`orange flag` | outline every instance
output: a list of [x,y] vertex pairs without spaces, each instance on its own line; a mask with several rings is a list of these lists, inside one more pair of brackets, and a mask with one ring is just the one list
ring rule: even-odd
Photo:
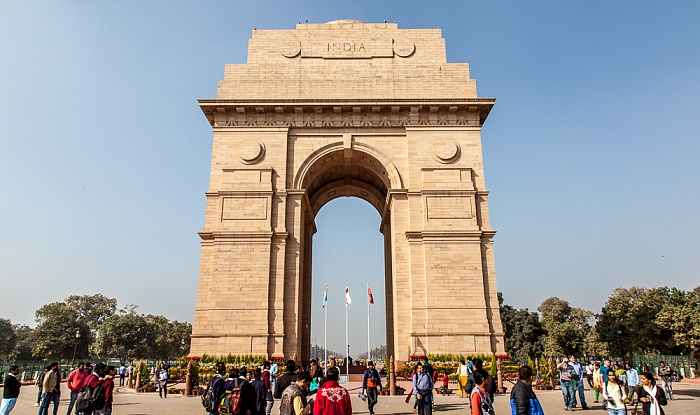
[[370,304],[374,304],[373,297],[369,284],[368,283],[367,289],[367,293],[369,297],[369,302]]

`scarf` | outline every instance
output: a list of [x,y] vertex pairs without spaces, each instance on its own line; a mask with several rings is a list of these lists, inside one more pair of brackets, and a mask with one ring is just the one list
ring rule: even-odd
[[649,387],[645,385],[644,390],[648,393],[651,400],[650,411],[650,415],[660,415],[662,414],[661,409],[656,398],[657,394],[657,387],[655,384],[652,390]]

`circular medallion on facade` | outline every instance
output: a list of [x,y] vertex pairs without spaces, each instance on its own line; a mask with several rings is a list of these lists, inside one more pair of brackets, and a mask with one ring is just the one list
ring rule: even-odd
[[415,45],[412,41],[406,40],[401,40],[393,39],[393,50],[395,54],[401,57],[406,58],[411,56],[415,53],[416,49]]
[[282,55],[288,58],[293,58],[299,55],[301,51],[301,45],[299,41],[295,40],[294,41],[290,41],[282,43],[281,51]]
[[434,141],[432,146],[434,151],[436,160],[441,163],[448,164],[456,162],[459,158],[461,152],[460,147],[457,143],[452,140],[448,138],[442,138]]
[[264,159],[265,155],[265,146],[262,142],[255,140],[244,140],[239,146],[239,152],[240,158],[242,163],[247,164],[256,164],[260,162]]

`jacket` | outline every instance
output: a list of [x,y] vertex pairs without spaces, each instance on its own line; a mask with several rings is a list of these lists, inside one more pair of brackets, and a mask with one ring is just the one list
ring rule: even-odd
[[53,393],[56,388],[58,383],[57,374],[52,371],[48,371],[44,377],[43,383],[42,385],[44,393]]
[[276,384],[274,398],[277,399],[281,399],[283,391],[290,385],[295,382],[296,376],[292,373],[286,373],[278,378]]
[[326,381],[319,389],[316,394],[316,399],[313,408],[313,415],[352,415],[352,407],[350,395],[346,389],[339,385],[337,381]]
[[376,369],[372,369],[372,370],[367,369],[364,373],[364,375],[362,385],[362,389],[366,389],[370,386],[367,386],[367,381],[371,379],[374,379],[376,383],[374,387],[381,389],[382,385],[381,381],[380,376]]
[[302,389],[295,383],[290,385],[286,388],[282,394],[281,398],[280,409],[280,415],[297,415],[294,408],[294,401],[297,397],[301,399],[301,404],[302,408],[307,407],[306,398]]
[[17,379],[15,375],[11,374],[7,374],[4,380],[3,398],[8,399],[17,398],[20,392],[21,384]]
[[540,404],[532,388],[532,385],[521,381],[516,382],[511,391],[510,402],[512,415],[543,415],[544,413]]

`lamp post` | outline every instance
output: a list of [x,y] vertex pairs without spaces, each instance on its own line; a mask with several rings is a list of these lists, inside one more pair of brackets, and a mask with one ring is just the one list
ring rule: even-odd
[[76,366],[74,364],[76,356],[77,350],[78,341],[80,336],[80,331],[78,330],[80,329],[76,330],[75,338],[75,342],[73,358],[71,364],[72,367]]

